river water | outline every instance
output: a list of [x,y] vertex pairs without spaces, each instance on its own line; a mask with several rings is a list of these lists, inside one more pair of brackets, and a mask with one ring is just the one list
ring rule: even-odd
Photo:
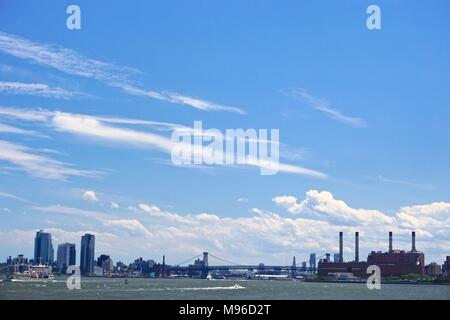
[[369,290],[364,283],[311,283],[295,281],[246,280],[215,280],[185,279],[153,279],[133,278],[127,279],[127,285],[124,279],[96,278],[82,278],[80,290],[67,290],[66,280],[62,278],[51,281],[43,282],[0,282],[0,299],[178,299],[217,299],[221,300],[230,299],[261,299],[265,300],[284,299],[296,299],[300,300],[313,299],[443,299],[450,300],[450,285],[383,284],[380,290]]

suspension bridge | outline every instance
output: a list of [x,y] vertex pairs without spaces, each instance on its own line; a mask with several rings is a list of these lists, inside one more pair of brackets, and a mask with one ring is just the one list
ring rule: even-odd
[[[315,272],[316,270],[314,261],[314,266],[306,266],[299,263],[295,263],[295,258],[291,265],[268,265],[262,264],[255,265],[239,264],[219,257],[207,252],[203,252],[203,253],[178,263],[175,265],[169,265],[165,266],[164,275],[172,274],[192,276],[193,275],[198,275],[205,279],[210,272],[221,272],[223,273],[237,271],[251,272],[275,274],[294,275],[298,272]],[[209,263],[210,257],[221,264],[213,264]]]

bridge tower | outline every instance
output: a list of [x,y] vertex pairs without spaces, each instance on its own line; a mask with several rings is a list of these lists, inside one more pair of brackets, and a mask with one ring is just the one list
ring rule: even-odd
[[297,276],[297,271],[296,260],[295,256],[293,256],[293,260],[291,268],[291,277],[294,278],[295,278],[296,274]]
[[203,252],[203,263],[201,273],[201,277],[205,280],[208,275],[208,252]]

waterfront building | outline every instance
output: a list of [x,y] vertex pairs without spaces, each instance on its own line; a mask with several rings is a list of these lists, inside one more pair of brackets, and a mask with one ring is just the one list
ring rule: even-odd
[[85,234],[81,239],[81,245],[80,264],[80,268],[81,274],[86,275],[92,275],[94,272],[95,240],[95,236],[90,234]]
[[441,265],[440,265],[435,262],[433,262],[425,266],[425,271],[426,275],[433,276],[438,276],[442,274],[442,269]]
[[340,259],[341,257],[339,253],[335,253],[333,256],[333,261],[334,263],[338,263],[341,262]]
[[315,253],[311,253],[310,255],[309,262],[309,266],[311,271],[314,272],[315,272],[316,268],[316,255]]
[[75,244],[69,243],[63,243],[58,246],[57,255],[57,268],[59,272],[64,273],[65,273],[68,267],[72,265],[76,265],[76,248]]
[[[326,276],[338,273],[351,273],[355,276],[363,278],[368,278],[367,267],[371,265],[376,265],[380,267],[381,277],[396,276],[400,276],[410,274],[425,275],[425,270],[424,266],[425,262],[425,258],[424,254],[416,249],[415,240],[415,232],[412,232],[412,242],[411,251],[394,250],[392,243],[392,232],[389,232],[389,248],[387,252],[373,251],[368,255],[367,262],[359,262],[359,234],[355,232],[355,258],[353,262],[342,262],[330,263],[328,253],[326,260],[319,260],[318,271],[319,276]],[[339,236],[340,257],[342,257],[343,240],[341,232]]]
[[54,251],[52,243],[52,238],[50,233],[46,233],[42,230],[36,232],[34,248],[34,263],[37,264],[51,265],[53,263],[53,259]]
[[442,271],[445,278],[446,277],[450,278],[450,256],[447,256],[445,261],[442,267]]

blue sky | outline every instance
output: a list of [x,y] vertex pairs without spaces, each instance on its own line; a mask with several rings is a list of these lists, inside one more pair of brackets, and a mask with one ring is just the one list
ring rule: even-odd
[[[55,243],[78,240],[85,230],[98,234],[97,254],[106,253],[127,261],[140,255],[156,259],[166,252],[170,264],[207,250],[232,260],[281,262],[295,254],[301,262],[312,252],[323,253],[337,251],[337,232],[343,229],[350,240],[352,232],[360,229],[362,252],[385,249],[386,232],[392,229],[398,236],[398,246],[408,250],[410,230],[418,231],[418,247],[427,253],[427,260],[441,260],[450,253],[449,141],[450,25],[448,0],[429,3],[414,1],[375,1],[382,11],[382,30],[367,30],[366,25],[368,1],[143,1],[125,2],[75,1],[81,8],[82,30],[67,30],[65,10],[73,1],[0,1],[0,257],[22,253],[31,256],[34,230],[41,228],[52,231]],[[261,176],[258,169],[246,166],[189,168],[172,166],[169,153],[137,138],[141,133],[170,137],[170,131],[160,123],[192,127],[195,120],[202,120],[204,128],[279,128],[281,163],[308,169],[326,176],[281,172],[273,176]],[[131,119],[158,122],[159,125],[130,123]],[[352,241],[347,241],[346,258],[352,258]]]

